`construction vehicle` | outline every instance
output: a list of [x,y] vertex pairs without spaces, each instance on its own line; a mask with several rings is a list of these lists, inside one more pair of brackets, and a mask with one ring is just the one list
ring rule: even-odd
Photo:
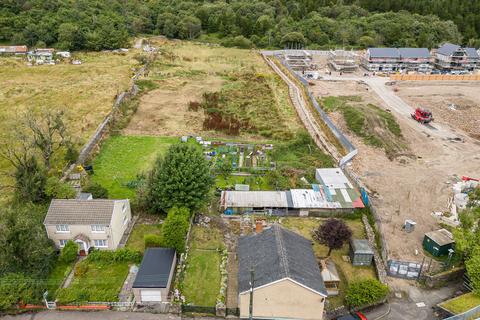
[[432,114],[429,110],[421,108],[416,108],[415,111],[411,116],[413,119],[423,124],[426,124],[434,120],[432,116]]

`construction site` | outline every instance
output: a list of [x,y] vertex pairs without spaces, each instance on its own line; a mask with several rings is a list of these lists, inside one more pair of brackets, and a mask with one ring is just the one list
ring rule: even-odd
[[[307,77],[309,90],[327,112],[330,119],[358,150],[358,154],[346,165],[355,173],[370,192],[370,201],[374,205],[380,220],[380,228],[388,245],[388,258],[402,261],[421,262],[423,258],[422,241],[424,234],[439,228],[439,213],[450,212],[455,192],[452,186],[462,181],[462,176],[478,178],[480,165],[480,115],[478,87],[480,82],[476,81],[391,81],[388,77],[366,74],[366,70],[359,66],[354,73],[338,72],[338,65],[332,63],[333,54],[329,52],[318,52],[310,51],[308,57],[311,65],[316,65],[314,70],[301,70],[303,74],[317,73],[315,77]],[[365,106],[374,106],[392,115],[399,127],[398,138],[403,146],[392,155],[370,143],[359,132],[349,128],[347,115],[338,109],[327,110],[325,102],[332,97],[341,98],[350,109],[363,112]],[[381,118],[377,118],[377,122],[367,122],[361,130],[370,130],[377,133],[381,141],[390,138],[381,127]],[[405,232],[405,223],[409,219],[416,226],[409,232]],[[418,108],[429,110],[427,114],[419,113]],[[428,121],[420,120],[420,116],[431,116]],[[345,58],[346,63],[353,60]]]

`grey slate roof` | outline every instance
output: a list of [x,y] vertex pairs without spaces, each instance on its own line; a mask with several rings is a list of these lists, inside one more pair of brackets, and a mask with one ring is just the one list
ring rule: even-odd
[[475,48],[465,48],[466,54],[467,52],[468,57],[473,58],[478,58],[480,57],[478,53]]
[[401,57],[404,58],[428,58],[430,57],[430,53],[428,49],[426,48],[398,48]]
[[397,48],[370,48],[368,49],[371,58],[400,58],[400,54]]
[[53,199],[51,203],[44,221],[44,224],[49,225],[63,224],[76,225],[87,225],[96,224],[109,225],[112,217],[115,202],[120,200],[95,199],[89,200],[67,199]]
[[239,238],[237,252],[239,264],[238,283],[239,294],[250,289],[250,269],[254,267],[254,287],[257,288],[287,277],[327,297],[327,292],[320,271],[319,267],[313,252],[311,241],[310,241],[295,233],[287,230],[275,224],[269,229],[267,229],[260,233]]
[[148,248],[145,253],[141,264],[132,287],[135,288],[167,288],[168,283],[173,261],[175,256],[175,250],[171,248]]
[[362,239],[352,239],[351,241],[351,245],[355,254],[371,254],[373,255],[374,253],[370,246],[368,242],[368,240]]
[[460,48],[460,46],[458,45],[453,44],[449,43],[446,43],[437,49],[437,53],[447,56],[449,56],[453,54],[454,52]]

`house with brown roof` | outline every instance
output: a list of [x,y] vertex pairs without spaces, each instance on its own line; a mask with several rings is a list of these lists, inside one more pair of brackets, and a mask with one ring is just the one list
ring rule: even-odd
[[114,250],[119,246],[120,242],[132,219],[129,200],[88,199],[53,199],[51,203],[44,221],[44,223],[48,238],[52,240],[57,248],[62,248],[68,240],[72,240],[79,245],[79,254],[83,255],[87,254],[90,248],[106,250]]

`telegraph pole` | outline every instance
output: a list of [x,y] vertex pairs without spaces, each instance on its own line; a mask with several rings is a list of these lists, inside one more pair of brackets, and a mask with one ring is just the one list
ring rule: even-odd
[[251,275],[250,286],[250,296],[249,313],[249,320],[253,320],[253,298],[254,280],[254,271],[253,266],[250,270]]

